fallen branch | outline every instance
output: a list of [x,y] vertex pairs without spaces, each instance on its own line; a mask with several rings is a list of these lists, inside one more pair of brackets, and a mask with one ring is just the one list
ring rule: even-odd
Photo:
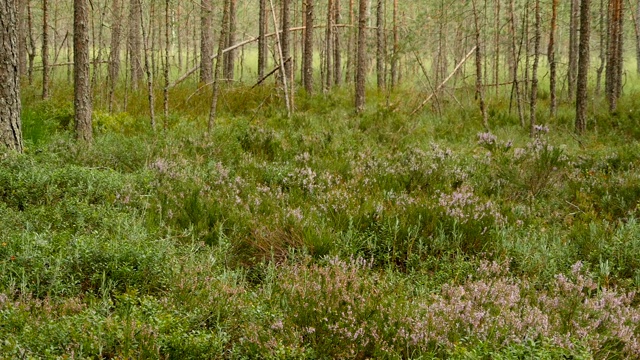
[[[255,84],[250,88],[253,89],[261,84],[268,78],[278,71],[279,69],[280,71],[281,66],[279,65],[264,76]],[[285,64],[288,63],[291,59],[291,57],[290,57],[284,62]]]
[[456,73],[475,51],[477,46],[474,46],[463,59],[459,62],[455,68],[448,76],[444,81],[437,86],[433,93],[430,94],[410,115],[414,115],[420,111],[437,93]]
[[[172,88],[180,84],[199,69],[200,65],[199,64],[194,67],[190,69],[171,84],[168,88]],[[253,38],[248,39],[224,49],[222,51],[223,54],[259,40],[258,36]],[[279,31],[271,33],[265,35],[265,38],[273,37],[280,34],[283,30],[279,30]],[[290,31],[299,31],[307,29],[303,26],[304,27],[298,27],[290,28]],[[352,25],[346,24],[339,24],[334,27],[349,27]],[[210,57],[211,61],[216,58],[218,54],[215,54]],[[314,26],[314,29],[319,28],[324,28],[324,25],[320,25],[318,26]]]

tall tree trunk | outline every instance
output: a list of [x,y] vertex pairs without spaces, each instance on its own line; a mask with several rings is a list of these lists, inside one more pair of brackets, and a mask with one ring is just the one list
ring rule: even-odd
[[538,70],[540,54],[541,30],[540,1],[541,0],[535,0],[535,14],[534,55],[534,59],[532,71],[530,109],[530,136],[533,137],[535,133],[537,102],[538,74]]
[[110,45],[110,50],[108,70],[109,86],[109,93],[108,108],[109,112],[113,112],[114,95],[119,76],[120,62],[120,48],[121,26],[121,19],[122,15],[120,3],[120,0],[112,0],[112,15],[111,17],[112,29]]
[[211,58],[213,54],[212,11],[212,0],[201,0],[201,13],[200,58],[200,82],[206,84],[210,83],[213,78],[213,67]]
[[476,50],[475,55],[476,77],[476,98],[479,102],[480,109],[482,116],[482,122],[484,127],[488,130],[488,115],[484,97],[483,74],[483,56],[481,36],[481,28],[479,22],[479,16],[476,5],[476,0],[472,0],[472,4],[474,21],[475,32]]
[[[267,64],[267,54],[266,31],[267,24],[266,9],[266,0],[259,0],[259,20],[258,55],[258,78],[263,79],[265,75],[265,71]],[[307,0],[312,1],[314,0]]]
[[48,8],[49,0],[43,0],[42,11],[43,9],[42,32],[42,69],[43,73],[42,96],[43,99],[49,99],[49,75],[50,71],[49,62],[49,47],[48,14]]
[[347,62],[345,76],[345,82],[350,83],[354,80],[355,57],[354,54],[354,43],[355,31],[353,30],[355,26],[354,21],[355,21],[354,8],[354,0],[349,0],[349,28],[347,34]]
[[27,34],[28,34],[26,13],[28,0],[18,0],[17,15],[17,24],[18,48],[19,70],[20,76],[25,76],[27,73],[27,58],[28,54],[27,43]]
[[355,97],[355,103],[356,113],[364,113],[366,100],[365,96],[367,57],[366,58],[367,22],[368,20],[367,15],[368,13],[367,0],[359,0],[358,27],[357,56],[356,76]]
[[605,9],[604,0],[600,0],[599,13],[599,55],[600,64],[596,70],[596,83],[595,94],[599,96],[601,89],[602,75],[606,65],[607,61],[606,51],[607,45],[606,46],[608,29],[609,28],[605,29],[606,19],[608,15],[605,16]]
[[19,56],[17,26],[17,8],[15,0],[0,0],[0,95],[0,138],[0,146],[21,152],[23,151],[21,124],[20,77],[18,72],[19,64]]
[[[229,47],[234,45],[236,40],[235,36],[236,36],[237,19],[236,0],[230,0],[228,6],[229,6],[228,23],[228,28],[226,38],[227,39],[225,47]],[[235,50],[230,50],[224,54],[224,77],[228,83],[233,81],[235,76]]]
[[225,46],[227,38],[227,32],[229,28],[229,16],[230,18],[229,9],[231,0],[223,0],[223,14],[221,23],[220,34],[218,42],[217,55],[215,62],[214,77],[212,88],[212,97],[208,122],[208,133],[211,133],[217,116],[217,105],[219,94],[219,80],[223,62],[223,49]]
[[341,22],[340,4],[340,0],[334,0],[334,14],[333,18],[334,20],[335,28],[333,32],[334,39],[333,40],[333,57],[334,57],[333,61],[334,69],[333,73],[334,77],[334,85],[339,86],[342,80],[342,62],[341,55],[340,34],[339,29],[337,25]]
[[142,75],[141,52],[142,47],[140,15],[141,7],[139,0],[130,0],[129,15],[129,24],[128,49],[129,54],[130,76],[132,89],[137,90],[142,80]]
[[383,89],[385,86],[385,61],[386,53],[384,43],[384,0],[378,0],[377,4],[376,13],[376,66],[377,82],[377,86],[379,90]]
[[28,50],[29,48],[28,59],[28,82],[31,86],[33,82],[33,76],[34,62],[36,54],[36,47],[35,40],[33,32],[33,18],[32,14],[31,1],[27,1],[27,9],[28,35],[29,43]]
[[398,0],[394,0],[393,17],[393,55],[391,61],[391,86],[394,87],[397,85],[399,76],[398,75],[398,70],[399,44],[398,18]]
[[551,25],[549,37],[549,43],[547,52],[550,71],[550,113],[551,117],[555,117],[557,113],[557,95],[556,93],[557,65],[555,57],[555,49],[556,47],[555,40],[557,28],[557,18],[558,0],[552,0],[552,10]]
[[571,0],[570,15],[569,44],[569,63],[567,73],[567,82],[568,96],[571,100],[574,97],[576,84],[576,78],[578,70],[579,45],[578,40],[578,30],[580,18],[580,0]]
[[495,29],[494,60],[494,74],[495,94],[498,95],[500,87],[498,84],[500,83],[500,52],[501,32],[500,26],[501,4],[501,0],[495,0]]
[[151,26],[152,22],[150,17],[149,24],[149,31],[146,30],[142,8],[142,0],[137,0],[139,3],[139,7],[140,11],[138,15],[140,19],[143,46],[144,68],[147,80],[147,89],[150,117],[150,123],[154,131],[156,127],[155,112],[155,101],[153,79],[154,81],[153,69],[150,62],[149,49],[149,35],[151,31]]
[[165,32],[164,37],[165,37],[164,58],[164,79],[163,98],[164,122],[163,120],[164,129],[166,130],[168,125],[169,111],[169,89],[170,83],[169,79],[170,73],[170,48],[171,40],[170,36],[171,32],[170,29],[171,25],[170,20],[170,0],[165,0],[165,21],[164,28]]
[[587,120],[586,116],[587,104],[587,94],[590,48],[589,44],[590,36],[590,0],[582,0],[580,7],[580,33],[579,52],[578,69],[576,103],[576,114],[575,129],[576,133],[581,134],[586,131],[586,124]]
[[333,32],[334,28],[333,23],[333,0],[327,0],[327,18],[325,30],[325,39],[324,46],[325,44],[324,59],[324,77],[323,84],[325,92],[331,88],[333,78],[332,74],[333,70],[333,52],[332,48],[333,42]]
[[314,0],[306,0],[306,12],[305,21],[306,25],[304,44],[303,71],[304,75],[303,80],[305,89],[308,95],[313,93],[313,68],[314,40],[313,42],[314,34],[313,28],[314,26]]
[[640,0],[637,0],[636,5],[635,25],[636,43],[636,70],[639,75],[640,73]]
[[609,29],[608,58],[606,68],[606,75],[605,90],[610,112],[615,112],[617,109],[617,105],[621,90],[622,76],[622,61],[623,39],[623,0],[610,0],[609,5]]
[[521,126],[524,127],[525,125],[524,110],[520,88],[518,72],[520,61],[520,55],[516,37],[517,31],[515,13],[515,0],[510,0],[510,6],[509,11],[511,32],[512,44],[511,42],[512,52],[512,68],[513,92],[515,93],[518,113]]
[[75,119],[76,137],[80,140],[88,143],[92,143],[92,103],[90,79],[89,38],[89,0],[74,0],[74,97]]
[[282,0],[282,31],[281,35],[280,44],[282,48],[282,55],[285,62],[283,65],[283,68],[289,81],[293,84],[293,79],[291,76],[291,72],[292,68],[291,61],[288,61],[291,55],[290,32],[291,23],[290,22],[290,6],[291,0]]

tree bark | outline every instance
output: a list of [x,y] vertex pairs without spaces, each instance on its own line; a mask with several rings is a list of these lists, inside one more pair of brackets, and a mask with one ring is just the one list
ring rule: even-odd
[[43,0],[42,9],[43,10],[42,19],[42,75],[43,82],[42,87],[42,99],[49,99],[49,75],[50,71],[49,62],[49,42],[48,19],[48,8],[49,0]]
[[213,78],[213,65],[211,59],[213,52],[212,21],[212,0],[201,0],[201,23],[200,48],[201,48],[200,55],[200,83],[207,84],[211,82]]
[[552,0],[552,10],[551,25],[550,29],[548,51],[547,51],[550,70],[550,113],[551,117],[555,117],[557,113],[557,96],[556,92],[557,66],[555,55],[556,55],[555,50],[556,47],[555,40],[557,30],[558,0]]
[[120,48],[121,26],[121,19],[122,15],[120,3],[120,0],[112,0],[112,17],[111,21],[112,25],[112,29],[110,45],[110,50],[108,70],[109,86],[109,93],[108,108],[109,112],[113,112],[113,108],[115,89],[119,77],[120,63]]
[[576,133],[581,134],[585,132],[587,120],[586,116],[587,104],[587,93],[590,47],[589,43],[590,37],[590,0],[582,0],[580,7],[580,33],[579,52],[576,103],[576,114],[575,129]]
[[397,85],[399,76],[398,75],[398,70],[399,42],[398,19],[398,0],[394,0],[393,17],[393,55],[391,61],[391,86],[394,87]]
[[509,11],[511,32],[512,44],[511,42],[512,52],[512,78],[513,84],[512,93],[515,92],[518,114],[521,126],[524,127],[525,125],[524,112],[522,98],[520,88],[518,73],[520,61],[520,54],[518,49],[516,36],[517,32],[515,13],[515,0],[510,0],[510,6]]
[[328,91],[331,87],[333,78],[332,74],[333,70],[333,48],[332,50],[333,44],[332,42],[333,38],[333,0],[327,0],[327,18],[325,30],[324,65],[324,77],[323,86],[325,91]]
[[367,0],[359,0],[358,29],[356,78],[355,93],[355,104],[356,112],[360,113],[364,112],[366,99],[365,100],[366,72],[367,59],[366,52],[366,43],[367,35],[366,33],[368,8]]
[[21,127],[21,109],[20,90],[19,57],[17,26],[17,8],[15,0],[0,0],[0,105],[0,146],[20,152],[23,152],[23,147]]
[[[146,73],[147,83],[147,89],[148,101],[150,117],[150,123],[153,130],[155,130],[156,125],[155,114],[155,98],[153,89],[154,87],[153,83],[154,79],[153,69],[150,62],[149,49],[148,42],[149,44],[149,34],[151,33],[151,29],[147,31],[144,25],[142,7],[142,0],[137,0],[139,5],[140,12],[139,15],[141,27],[143,48],[144,65],[144,69]],[[151,18],[149,24],[149,29],[151,26]]]
[[80,140],[88,143],[92,143],[92,102],[90,80],[89,39],[89,0],[74,0],[74,97],[75,119],[76,137]]
[[334,77],[334,85],[339,86],[342,81],[342,60],[341,56],[340,35],[339,29],[337,25],[340,24],[341,19],[340,6],[340,0],[334,0],[334,15],[333,15],[335,30],[334,28],[333,34],[334,38],[333,39],[333,57],[334,57],[333,61],[334,69],[333,73]]
[[617,105],[621,90],[622,78],[623,22],[623,0],[609,0],[609,36],[608,49],[607,53],[608,57],[606,68],[606,75],[605,90],[610,112],[614,113],[617,109]]
[[535,13],[534,56],[534,60],[532,70],[530,108],[530,136],[533,137],[535,133],[537,102],[538,74],[539,58],[540,58],[539,51],[540,53],[541,30],[540,1],[541,0],[535,0]]
[[378,0],[377,4],[376,13],[376,66],[377,84],[378,90],[384,89],[385,85],[385,64],[386,50],[384,44],[384,0]]
[[141,33],[140,14],[141,8],[139,0],[130,0],[129,15],[129,27],[128,46],[130,70],[131,85],[134,90],[137,89],[142,81],[142,75],[141,52],[142,44]]
[[483,126],[488,130],[488,115],[484,97],[483,74],[483,56],[481,36],[481,30],[479,22],[479,16],[476,5],[476,0],[472,0],[472,4],[475,30],[476,52],[475,60],[476,70],[476,99],[478,100],[481,113]]
[[231,0],[223,0],[223,14],[221,24],[220,37],[219,37],[217,53],[215,62],[214,77],[212,88],[212,97],[208,122],[208,133],[211,133],[217,116],[217,105],[219,94],[219,79],[222,68],[223,60],[223,53],[222,51],[226,42],[227,36],[227,32],[229,28],[229,4]]
[[[266,0],[259,0],[259,22],[258,51],[258,78],[263,79],[265,74],[265,70],[267,65],[267,54],[266,31],[267,26],[266,7]],[[307,0],[312,1],[314,0]]]
[[[228,26],[226,38],[226,45],[224,48],[230,47],[234,45],[236,41],[237,14],[236,7],[236,0],[230,0],[228,4]],[[224,60],[224,77],[227,82],[233,81],[235,76],[235,50],[232,50],[225,53],[223,58]]]
[[578,70],[579,45],[578,42],[578,28],[580,24],[580,0],[571,0],[570,15],[569,44],[569,64],[567,72],[567,78],[568,86],[567,84],[568,96],[570,99],[574,97],[576,84],[576,78]]
[[306,26],[304,44],[303,70],[304,76],[303,80],[305,89],[308,95],[313,93],[313,65],[314,43],[313,39],[314,35],[313,27],[314,25],[314,0],[306,0],[306,14],[305,18]]

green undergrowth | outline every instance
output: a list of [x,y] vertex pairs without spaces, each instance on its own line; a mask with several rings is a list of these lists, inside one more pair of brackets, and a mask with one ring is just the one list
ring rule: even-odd
[[473,99],[425,108],[419,115],[408,115],[420,98],[406,89],[391,94],[370,92],[366,113],[354,115],[348,90],[296,98],[297,110],[290,118],[282,111],[282,100],[271,87],[223,89],[219,116],[212,132],[206,135],[208,90],[195,91],[192,83],[173,88],[170,118],[158,117],[155,132],[149,125],[144,94],[131,94],[125,107],[120,96],[113,114],[99,101],[94,114],[95,143],[90,147],[72,139],[73,113],[67,90],[55,91],[51,100],[37,101],[27,88],[23,119],[26,154],[0,153],[0,358],[251,358],[290,359],[369,358],[406,359],[633,358],[639,349],[640,315],[633,292],[640,290],[640,154],[634,96],[625,96],[616,115],[594,112],[588,135],[573,136],[571,107],[563,104],[556,118],[548,119],[543,96],[539,117],[541,125],[532,139],[520,126],[517,115],[502,98],[489,99],[491,131],[482,128]]

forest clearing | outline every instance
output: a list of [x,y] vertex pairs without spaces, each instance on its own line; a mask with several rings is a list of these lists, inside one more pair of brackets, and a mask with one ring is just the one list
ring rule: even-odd
[[640,359],[640,87],[640,0],[433,0],[198,0],[193,2],[136,0],[0,0],[0,359],[530,359]]

